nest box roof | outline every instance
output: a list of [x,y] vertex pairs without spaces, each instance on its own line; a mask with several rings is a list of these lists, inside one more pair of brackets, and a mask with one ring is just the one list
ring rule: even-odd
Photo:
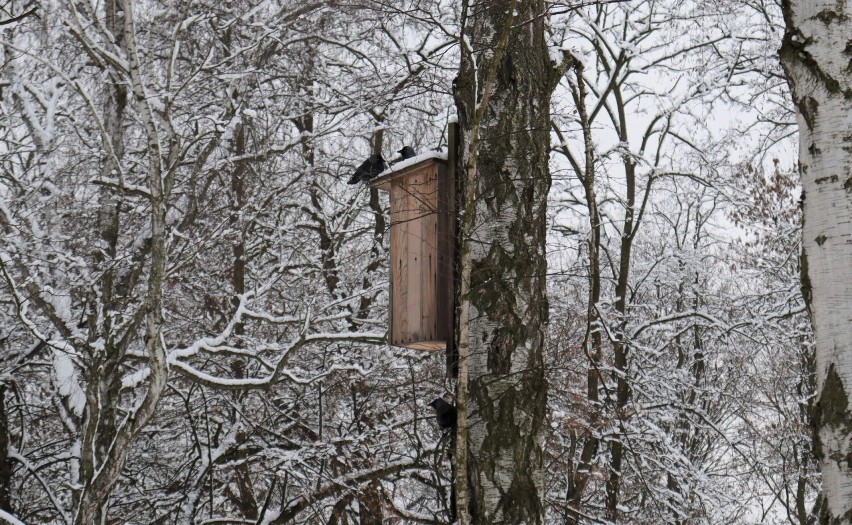
[[402,161],[394,164],[371,180],[369,181],[369,185],[374,188],[387,189],[387,184],[393,179],[398,176],[412,172],[432,163],[437,162],[447,163],[447,152],[427,152]]

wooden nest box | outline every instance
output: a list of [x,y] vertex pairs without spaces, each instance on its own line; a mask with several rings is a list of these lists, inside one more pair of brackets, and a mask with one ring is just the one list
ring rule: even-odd
[[433,152],[399,162],[370,182],[371,187],[389,191],[390,211],[390,325],[389,334],[390,344],[419,350],[445,350],[453,344],[454,307],[455,203],[454,158]]

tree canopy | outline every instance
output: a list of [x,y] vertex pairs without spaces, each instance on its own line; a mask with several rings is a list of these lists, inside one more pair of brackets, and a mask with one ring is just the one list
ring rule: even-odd
[[[548,523],[807,524],[849,522],[850,365],[849,140],[849,9],[830,2],[684,1],[289,0],[216,2],[13,0],[0,7],[0,518],[13,523],[331,523]],[[458,378],[448,376],[445,354],[387,345],[390,220],[387,197],[365,184],[346,184],[372,154],[394,162],[404,145],[420,153],[448,151],[448,123],[459,124],[457,318]],[[429,403],[438,397],[459,405],[456,427],[441,428]]]

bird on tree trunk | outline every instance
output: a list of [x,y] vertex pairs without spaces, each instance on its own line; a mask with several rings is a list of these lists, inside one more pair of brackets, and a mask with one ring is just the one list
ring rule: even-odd
[[457,418],[457,411],[456,407],[446,402],[445,399],[437,398],[428,405],[435,409],[437,423],[440,428],[445,430],[455,427]]

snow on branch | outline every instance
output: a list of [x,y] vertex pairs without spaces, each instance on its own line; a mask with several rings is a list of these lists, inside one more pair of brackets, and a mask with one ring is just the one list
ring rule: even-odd
[[318,488],[310,494],[303,495],[289,502],[286,508],[271,512],[263,521],[262,525],[278,525],[291,522],[300,512],[325,499],[347,490],[354,490],[362,483],[378,479],[384,479],[390,476],[409,470],[414,470],[427,467],[419,458],[410,458],[387,464],[376,468],[358,470],[331,480],[324,486]]
[[[9,458],[17,462],[36,479],[41,486],[57,513],[61,516],[64,523],[70,525],[71,520],[60,500],[52,491],[49,485],[40,473],[42,466],[38,465],[33,465],[29,460],[14,449],[10,449],[8,453]],[[4,517],[1,513],[0,517]]]
[[[303,316],[277,316],[254,311],[249,306],[248,302],[263,292],[240,294],[237,310],[225,328],[217,336],[201,338],[185,348],[174,349],[168,352],[168,365],[193,380],[210,387],[229,389],[264,388],[276,382],[283,376],[298,384],[310,384],[338,370],[353,370],[363,375],[369,374],[368,370],[352,365],[345,366],[335,365],[316,375],[305,377],[298,373],[287,369],[288,360],[292,353],[312,343],[327,342],[346,342],[372,344],[385,344],[385,333],[353,332],[313,332],[314,325],[328,319],[314,317],[312,308],[308,308]],[[238,348],[226,342],[234,335],[236,327],[242,324],[247,317],[277,324],[300,326],[298,337],[285,344],[264,343],[251,348]],[[266,376],[243,378],[223,378],[204,372],[185,360],[202,352],[243,356],[253,360],[270,372]],[[133,387],[147,375],[141,371],[126,377],[123,381],[123,386]],[[264,353],[273,353],[276,357],[274,361],[269,361],[260,356]]]
[[[54,309],[54,305],[44,300],[41,296],[41,292],[34,280],[27,277],[25,287],[27,294],[22,294],[8,268],[14,261],[3,251],[0,255],[0,272],[11,293],[17,316],[31,334],[40,341],[53,348],[64,352],[75,353],[74,349],[68,341],[73,335],[65,321]],[[43,333],[28,314],[30,300],[34,301],[48,318],[64,339],[56,340]]]
[[645,323],[636,329],[632,335],[632,339],[636,339],[640,335],[646,330],[656,325],[664,324],[680,320],[692,318],[699,318],[707,321],[717,328],[724,331],[730,329],[726,323],[704,312],[693,310],[694,311],[679,312],[675,314],[658,318]]
[[25,525],[25,524],[4,510],[0,509],[0,518],[4,519],[7,522],[11,525]]

